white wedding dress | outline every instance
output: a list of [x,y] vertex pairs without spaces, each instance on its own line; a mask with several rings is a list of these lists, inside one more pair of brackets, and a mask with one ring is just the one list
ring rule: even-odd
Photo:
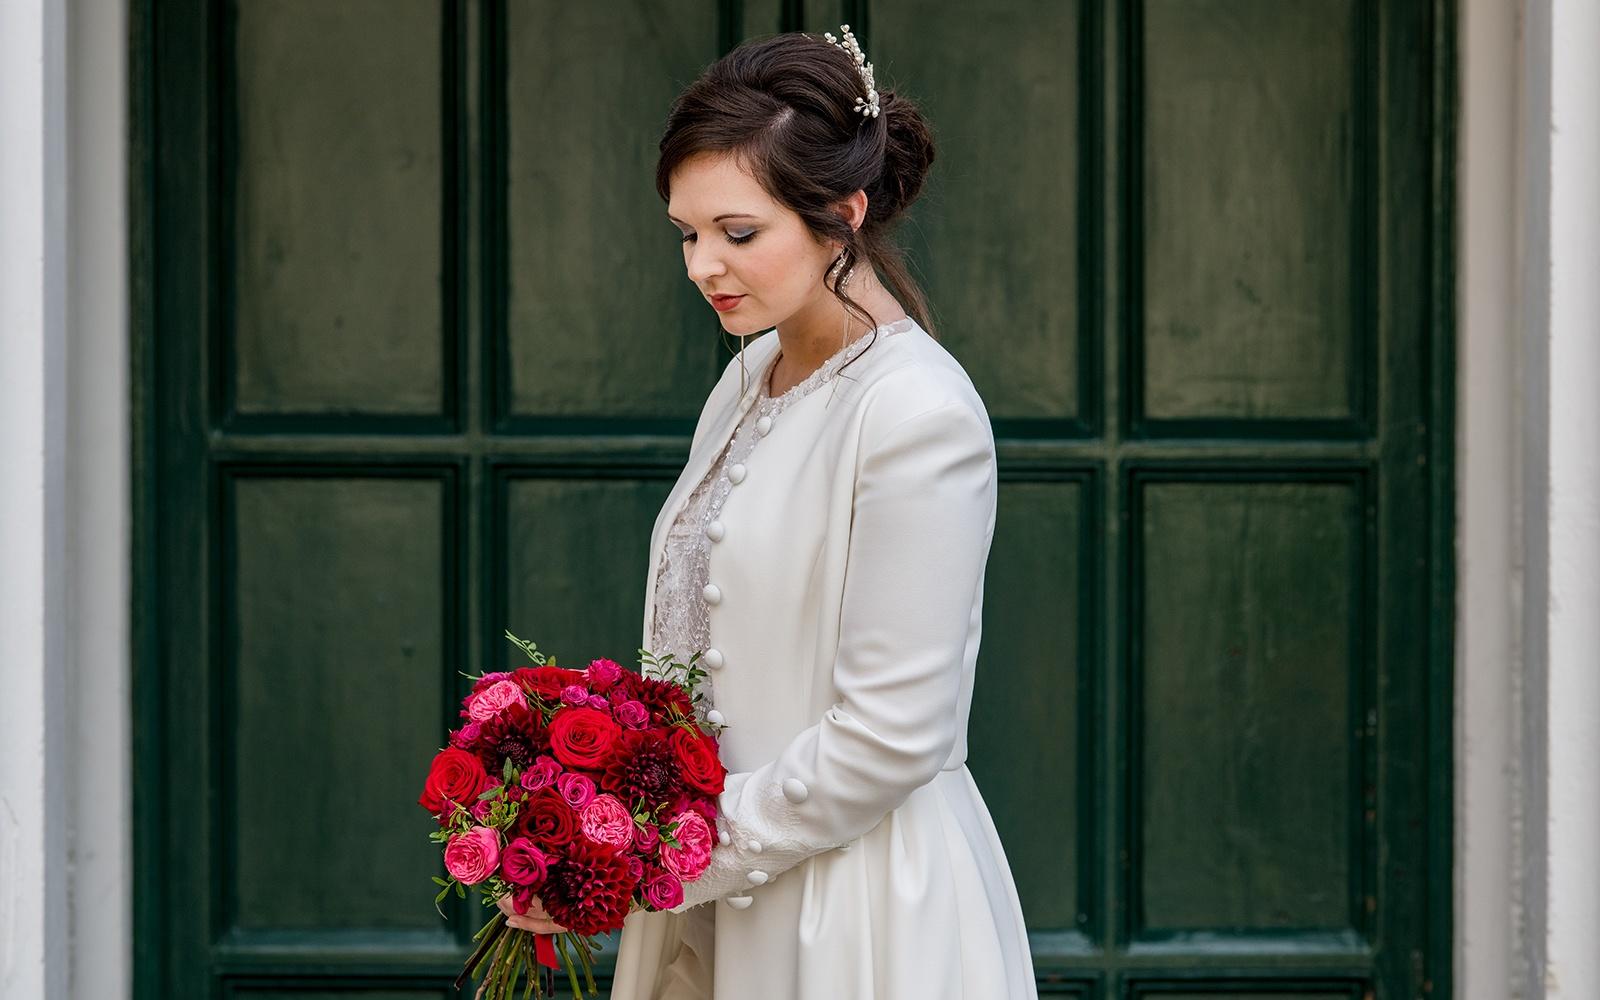
[[[997,832],[969,770],[963,764],[940,772],[854,842],[806,858],[798,865],[731,906],[725,898],[674,913],[633,913],[623,931],[612,997],[623,1000],[1037,1000],[1023,913]],[[810,376],[776,398],[769,396],[765,368],[756,399],[667,532],[656,577],[649,650],[685,661],[708,646],[707,569],[711,534],[719,533],[718,515],[752,450],[783,411],[830,384],[841,367],[873,344],[869,335],[843,347]],[[717,704],[716,684],[762,685],[759,674],[712,669],[702,684],[711,705]],[[878,344],[911,331],[933,343],[909,317],[878,329]],[[729,761],[732,772],[758,763]]]

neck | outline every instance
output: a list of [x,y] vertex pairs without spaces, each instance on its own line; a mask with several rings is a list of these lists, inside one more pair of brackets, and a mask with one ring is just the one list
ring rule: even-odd
[[[777,326],[781,355],[773,374],[774,383],[793,383],[802,380],[848,343],[871,332],[873,325],[850,313],[831,291],[824,289],[811,304],[798,311]],[[878,281],[872,271],[859,265],[847,291],[879,324],[889,324],[908,314]]]

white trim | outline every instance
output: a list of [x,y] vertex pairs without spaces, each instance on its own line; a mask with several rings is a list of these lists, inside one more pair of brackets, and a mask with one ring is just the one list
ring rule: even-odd
[[1600,5],[1590,0],[1555,0],[1551,5],[1549,159],[1548,391],[1543,428],[1547,435],[1544,508],[1530,513],[1547,519],[1548,554],[1545,561],[1546,757],[1547,916],[1544,977],[1545,997],[1584,1000],[1600,996],[1600,951],[1594,944],[1600,929],[1600,652],[1600,402],[1600,63]]
[[70,832],[61,783],[71,774],[70,745],[65,725],[63,557],[67,535],[61,508],[66,486],[63,440],[66,407],[65,322],[65,24],[59,7],[48,0],[15,0],[0,4],[0,243],[0,470],[0,636],[4,636],[4,697],[0,697],[0,996],[60,998],[66,991]]
[[75,842],[71,939],[84,945],[73,949],[71,998],[118,1000],[132,994],[131,634],[131,581],[128,170],[128,19],[125,0],[68,0],[69,116],[71,215],[69,226],[69,396],[67,521],[71,528],[67,559],[70,682],[76,686],[68,707],[81,768],[70,791]]
[[126,181],[126,15],[122,0],[6,0],[0,3],[0,632],[6,648],[0,671],[0,996],[114,998],[131,995],[129,609],[128,352]]
[[1505,771],[1511,755],[1513,685],[1521,670],[1512,604],[1514,563],[1513,524],[1515,365],[1513,331],[1516,327],[1513,258],[1506,250],[1515,243],[1517,50],[1515,5],[1499,0],[1462,0],[1459,29],[1460,103],[1457,185],[1457,410],[1456,419],[1457,617],[1455,651],[1454,845],[1455,883],[1454,981],[1457,1000],[1505,1000],[1512,975],[1512,947],[1508,923],[1512,893],[1512,788]]
[[1600,996],[1600,952],[1592,945],[1600,914],[1600,681],[1600,427],[1600,190],[1600,74],[1592,55],[1600,45],[1600,8],[1590,0],[1463,0],[1460,31],[1461,101],[1458,185],[1458,581],[1454,993],[1463,1000],[1575,1000]]

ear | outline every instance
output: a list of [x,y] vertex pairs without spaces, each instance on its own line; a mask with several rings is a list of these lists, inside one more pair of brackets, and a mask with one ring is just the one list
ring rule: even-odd
[[859,229],[865,218],[868,202],[864,189],[859,189],[836,204],[835,209],[847,222],[853,230]]

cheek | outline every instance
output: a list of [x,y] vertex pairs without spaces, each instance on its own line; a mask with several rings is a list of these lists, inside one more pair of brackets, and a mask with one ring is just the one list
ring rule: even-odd
[[773,245],[740,256],[732,262],[743,282],[753,290],[759,288],[776,297],[786,297],[803,294],[810,285],[810,261],[798,247],[778,246],[775,241]]

